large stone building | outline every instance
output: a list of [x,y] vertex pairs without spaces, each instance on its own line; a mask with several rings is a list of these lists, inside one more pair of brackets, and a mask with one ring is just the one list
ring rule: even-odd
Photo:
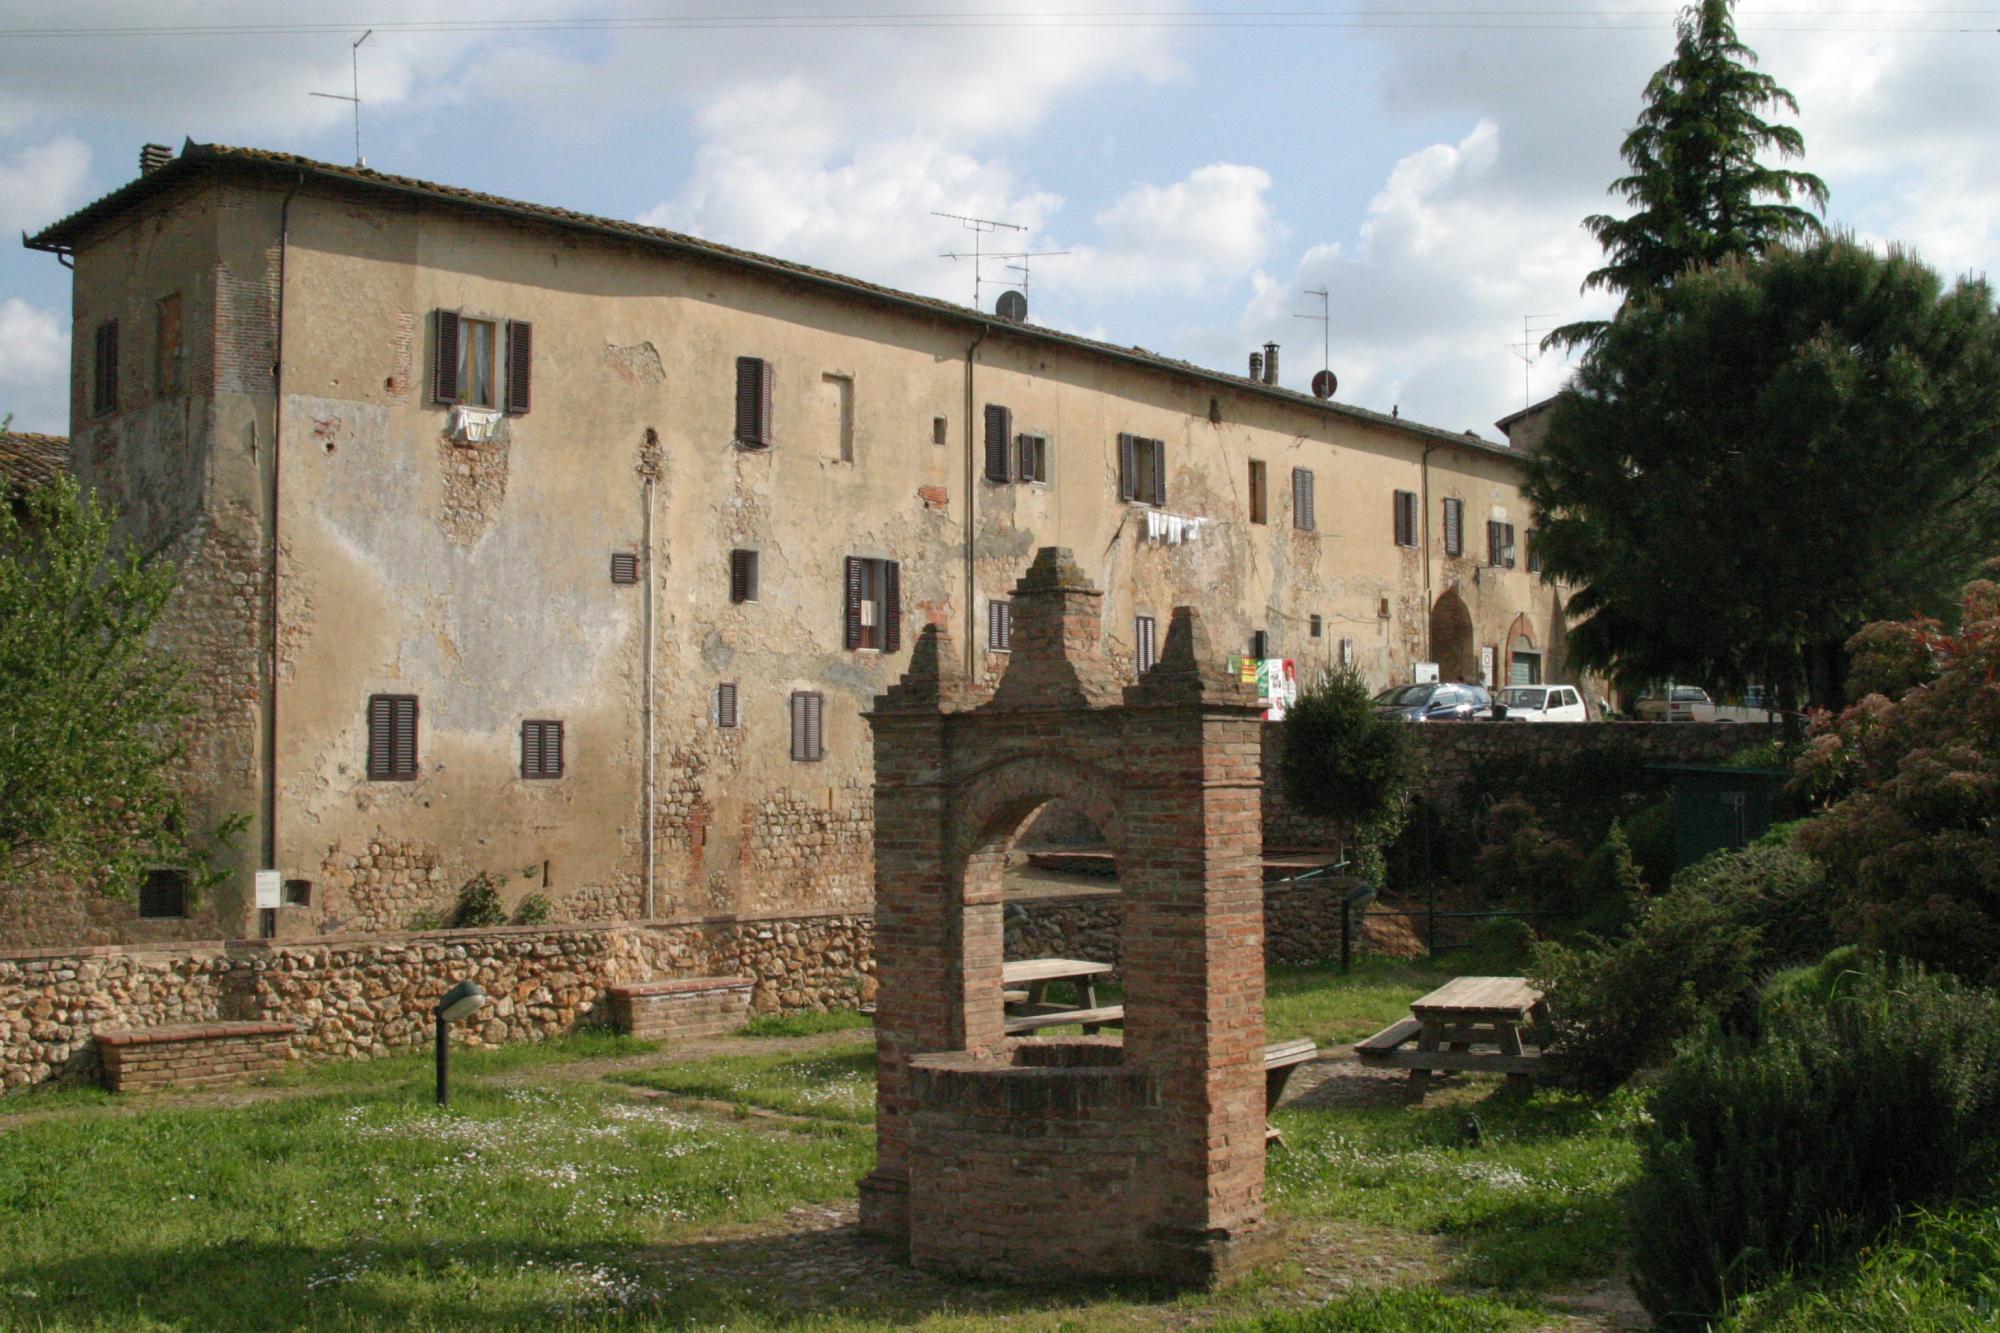
[[[1144,666],[1177,603],[1201,607],[1219,651],[1355,664],[1377,684],[1408,679],[1421,660],[1458,679],[1557,671],[1560,601],[1534,574],[1518,456],[1488,441],[651,228],[275,153],[190,143],[178,156],[150,149],[139,178],[28,241],[74,264],[73,460],[78,476],[114,499],[130,528],[180,561],[184,584],[170,628],[195,667],[203,718],[187,777],[204,812],[252,817],[228,886],[188,914],[187,935],[402,928],[444,907],[473,874],[496,877],[508,901],[539,892],[576,920],[865,907],[872,893],[867,705],[900,674],[919,626],[947,626],[971,673],[991,677],[1006,661],[1010,590],[1038,546],[1067,546],[1104,590],[1105,652],[1126,673]],[[280,869],[287,905],[261,921],[250,903],[251,869]]]

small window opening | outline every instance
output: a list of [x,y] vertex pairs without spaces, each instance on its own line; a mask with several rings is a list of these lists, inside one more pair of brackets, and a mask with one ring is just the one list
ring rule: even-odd
[[187,916],[190,876],[186,870],[175,868],[156,868],[148,870],[140,889],[138,909],[140,918],[183,918]]

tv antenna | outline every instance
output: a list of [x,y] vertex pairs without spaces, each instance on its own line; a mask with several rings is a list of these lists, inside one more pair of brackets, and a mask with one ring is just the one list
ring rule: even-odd
[[1523,315],[1523,342],[1506,344],[1509,351],[1524,364],[1524,409],[1531,405],[1532,396],[1531,379],[1532,366],[1539,357],[1540,344],[1535,334],[1546,333],[1548,329],[1530,331],[1531,320],[1559,320],[1561,316],[1547,315]]
[[1322,307],[1319,315],[1305,314],[1295,314],[1296,318],[1318,322],[1322,325],[1323,371],[1330,371],[1330,296],[1327,287],[1305,289],[1304,294],[1318,298]]
[[1014,232],[1027,232],[1027,227],[1002,221],[935,211],[932,216],[959,221],[964,228],[972,232],[974,237],[974,250],[968,255],[957,252],[947,252],[939,256],[956,260],[971,257],[974,261],[974,295],[972,304],[975,309],[979,309],[983,276],[983,258],[999,256],[983,251],[983,238],[1003,230]]
[[366,167],[361,144],[361,102],[358,87],[358,49],[372,34],[371,27],[351,44],[351,95],[344,95],[310,91],[309,96],[351,102],[353,109],[356,166]]

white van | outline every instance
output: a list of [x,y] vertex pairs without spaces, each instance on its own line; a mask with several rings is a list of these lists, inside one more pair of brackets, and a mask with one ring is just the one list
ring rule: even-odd
[[1496,692],[1493,716],[1509,721],[1546,722],[1586,722],[1588,718],[1586,706],[1578,690],[1573,686],[1554,684],[1509,686]]

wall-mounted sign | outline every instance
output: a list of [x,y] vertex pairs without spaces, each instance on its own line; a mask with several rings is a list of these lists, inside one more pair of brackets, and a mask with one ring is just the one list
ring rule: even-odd
[[276,870],[258,870],[255,874],[255,906],[259,909],[276,909],[281,905],[282,883],[281,871]]
[[1419,662],[1414,664],[1414,683],[1434,683],[1439,681],[1439,665],[1434,662]]

